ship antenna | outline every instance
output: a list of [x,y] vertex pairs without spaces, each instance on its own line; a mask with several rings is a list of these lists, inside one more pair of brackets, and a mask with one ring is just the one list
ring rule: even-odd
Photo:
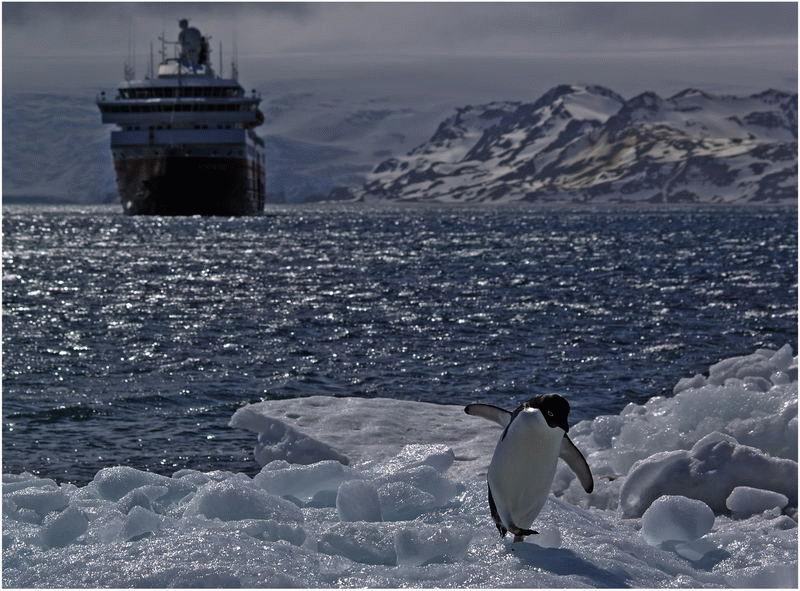
[[220,39],[219,46],[219,74],[220,78],[224,78],[224,69],[223,52],[222,43]]
[[153,43],[151,39],[150,44],[150,56],[149,73],[149,77],[151,80],[154,76],[154,64],[153,47]]
[[236,31],[234,31],[233,38],[233,58],[231,67],[232,69],[232,78],[238,82],[238,51]]
[[131,32],[132,46],[131,65],[132,63],[131,70],[133,78],[136,76],[135,72],[136,66],[136,44],[135,31],[133,27],[133,18],[130,22]]

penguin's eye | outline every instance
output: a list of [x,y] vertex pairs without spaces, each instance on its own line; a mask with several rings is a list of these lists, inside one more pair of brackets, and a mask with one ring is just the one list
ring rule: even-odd
[[553,417],[554,416],[552,411],[547,411],[547,415],[551,417]]

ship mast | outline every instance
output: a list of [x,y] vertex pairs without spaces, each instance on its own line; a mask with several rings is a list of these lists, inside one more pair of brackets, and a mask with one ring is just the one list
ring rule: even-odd
[[231,76],[233,80],[238,81],[238,52],[236,31],[234,31],[233,38],[233,57],[232,61],[231,66],[232,75]]
[[135,39],[133,35],[133,30],[132,19],[129,23],[128,57],[124,65],[124,80],[129,81],[135,79]]

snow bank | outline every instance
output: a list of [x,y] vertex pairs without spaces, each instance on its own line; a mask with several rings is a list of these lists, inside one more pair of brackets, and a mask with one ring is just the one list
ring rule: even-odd
[[752,486],[785,494],[795,507],[797,502],[797,359],[787,345],[777,351],[761,348],[753,354],[725,360],[710,366],[708,377],[700,375],[678,381],[672,398],[654,397],[643,405],[630,404],[618,415],[605,415],[578,424],[570,430],[570,437],[584,453],[595,475],[596,487],[592,495],[585,494],[571,471],[560,465],[554,487],[555,494],[581,506],[614,509],[620,506],[626,516],[640,516],[653,500],[664,494],[676,494],[703,500],[718,513],[726,512],[725,500],[736,486]]
[[256,432],[263,468],[254,478],[229,472],[180,470],[168,478],[122,466],[102,470],[83,488],[25,474],[3,475],[3,581],[6,587],[340,587],[597,587],[797,586],[796,472],[796,430],[797,360],[787,348],[727,360],[712,367],[710,374],[679,381],[674,398],[661,398],[574,426],[570,433],[595,471],[597,492],[589,496],[577,487],[569,470],[559,470],[551,497],[534,526],[542,533],[521,544],[500,541],[487,507],[485,472],[501,428],[464,414],[462,408],[392,400],[318,397],[258,403],[238,410],[231,424]]
[[690,449],[658,453],[636,463],[625,479],[620,492],[619,504],[624,516],[640,516],[655,499],[664,494],[678,494],[701,500],[707,504],[718,514],[726,511],[726,500],[735,488],[744,485],[757,486],[786,495],[793,506],[797,506],[797,464],[792,460],[773,458],[755,448],[738,444],[734,438],[715,432],[703,438]]

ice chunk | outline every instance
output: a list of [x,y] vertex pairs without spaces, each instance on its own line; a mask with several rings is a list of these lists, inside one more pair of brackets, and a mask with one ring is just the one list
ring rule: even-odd
[[258,412],[250,406],[246,406],[237,410],[231,419],[230,426],[244,428],[258,433],[258,440],[254,452],[256,460],[263,466],[275,460],[283,460],[293,464],[311,464],[327,460],[331,460],[345,464],[349,463],[348,458],[329,445],[297,430],[282,421]]
[[303,544],[306,538],[305,530],[295,522],[282,523],[274,520],[246,520],[234,523],[227,523],[228,527],[245,532],[248,535],[267,541],[285,540],[294,545],[299,546]]
[[710,531],[714,524],[715,516],[710,507],[701,501],[677,495],[664,495],[655,500],[644,513],[641,522],[641,533],[648,544],[655,546],[668,541],[685,542],[698,539]]
[[288,495],[283,497],[301,507],[304,506],[318,508],[331,507],[335,507],[336,503],[336,499],[338,491],[330,490],[323,490],[317,491],[307,503],[304,503],[292,495]]
[[53,548],[66,546],[71,543],[88,530],[88,520],[82,511],[76,507],[69,507],[59,514],[46,520],[40,535],[43,545]]
[[198,487],[210,481],[212,479],[208,475],[198,471],[189,469],[182,469],[173,473],[172,478],[175,479],[181,479],[191,483]]
[[774,508],[782,509],[788,505],[788,498],[784,495],[776,492],[745,486],[739,486],[734,488],[726,500],[726,507],[731,510],[735,516],[745,518],[765,511]]
[[17,508],[33,510],[41,516],[54,511],[60,511],[67,507],[68,503],[68,499],[60,489],[49,484],[40,488],[32,487],[28,487],[12,493],[6,496]]
[[26,471],[18,474],[10,473],[3,473],[2,478],[3,490],[7,484],[29,480],[36,477],[29,472]]
[[147,485],[132,490],[119,500],[117,504],[118,508],[121,512],[126,514],[135,506],[140,506],[149,510],[153,510],[152,501],[163,496],[168,492],[168,488],[163,486]]
[[773,458],[755,448],[738,444],[732,437],[719,434],[711,434],[697,443],[692,449],[658,453],[636,463],[621,488],[619,504],[625,517],[640,516],[655,499],[663,495],[681,495],[704,501],[718,514],[726,512],[725,501],[736,486],[752,486],[774,491],[785,495],[793,506],[797,501],[797,463],[791,460]]
[[792,348],[789,344],[785,344],[775,353],[770,358],[770,363],[779,371],[787,371],[796,361],[793,356],[793,352]]
[[393,530],[392,524],[363,522],[349,522],[334,525],[324,532],[318,543],[318,551],[327,554],[343,556],[355,562],[376,565],[396,565],[397,559],[393,537]]
[[397,531],[394,537],[394,542],[398,565],[416,566],[439,562],[454,562],[463,559],[473,535],[472,531],[466,527],[457,529],[445,527],[422,526],[417,528],[404,528]]
[[792,361],[792,348],[787,344],[782,347],[779,351],[775,352],[765,349],[760,349],[753,354],[726,359],[709,367],[709,382],[713,384],[722,384],[729,378],[761,377],[767,379],[776,371],[783,371],[787,369]]
[[781,371],[777,371],[770,376],[770,380],[773,384],[777,385],[781,385],[790,384],[791,380],[787,372]]
[[603,415],[596,418],[593,422],[590,432],[596,446],[602,449],[609,448],[612,444],[613,437],[617,436],[624,422],[621,416],[615,415]]
[[772,383],[769,380],[759,376],[747,376],[742,380],[744,384],[747,389],[754,390],[760,392],[766,392],[772,387]]
[[219,530],[245,534],[250,537],[269,542],[281,540],[286,541],[293,545],[299,546],[303,544],[306,539],[305,529],[296,521],[281,522],[270,519],[246,519],[231,521],[221,521],[217,519],[209,520],[200,514],[185,516],[179,523],[179,527],[184,530]]
[[418,467],[387,475],[378,479],[379,486],[386,483],[397,482],[403,482],[432,495],[439,506],[444,505],[451,501],[452,498],[463,490],[463,486],[459,483],[451,481],[444,477],[434,468],[428,465],[418,466]]
[[121,533],[121,538],[126,541],[140,539],[161,528],[162,522],[162,518],[158,515],[140,506],[133,507],[125,520]]
[[110,500],[117,501],[134,489],[147,485],[161,486],[166,487],[171,495],[182,496],[194,491],[195,487],[189,482],[171,478],[125,466],[117,466],[100,470],[95,476],[92,482],[95,488],[102,498]]
[[247,482],[231,479],[221,482],[212,482],[203,486],[195,495],[187,505],[184,514],[185,516],[202,515],[210,519],[216,518],[225,521],[252,519],[262,519],[303,523],[303,515],[299,508],[291,502],[268,493]]
[[[28,488],[41,488],[50,485],[48,488],[57,487],[57,483],[53,480],[48,478],[39,478],[27,476],[19,479],[15,479],[9,482],[3,482],[2,489],[3,495]],[[11,476],[13,475],[4,475],[4,479]]]
[[88,543],[106,544],[115,542],[120,540],[122,531],[126,521],[127,517],[117,510],[104,512],[90,520],[88,532],[86,534],[86,538]]
[[396,457],[388,461],[368,463],[367,467],[374,470],[375,465],[379,466],[379,473],[386,474],[409,469],[425,465],[430,466],[438,471],[443,473],[453,464],[455,456],[453,450],[446,445],[438,444],[408,444],[403,447]]
[[344,522],[351,521],[366,521],[377,522],[382,521],[381,507],[377,491],[373,484],[362,480],[356,480],[342,482],[338,489],[336,500],[336,507],[340,520]]
[[361,475],[351,468],[343,465],[337,461],[330,460],[308,465],[291,465],[284,461],[275,461],[265,466],[254,478],[255,484],[272,494],[281,496],[288,495],[295,497],[305,503],[309,502],[314,496],[322,491],[329,491],[333,494],[329,498],[332,506],[335,501],[335,496],[340,484],[346,480],[358,479]]
[[436,499],[432,494],[421,490],[405,482],[388,482],[378,487],[378,493],[382,510],[383,518],[390,521],[410,520],[432,510],[438,506]]
[[705,385],[706,381],[705,377],[701,374],[696,374],[691,378],[681,378],[677,383],[673,389],[673,394],[677,394],[685,390],[699,388]]

